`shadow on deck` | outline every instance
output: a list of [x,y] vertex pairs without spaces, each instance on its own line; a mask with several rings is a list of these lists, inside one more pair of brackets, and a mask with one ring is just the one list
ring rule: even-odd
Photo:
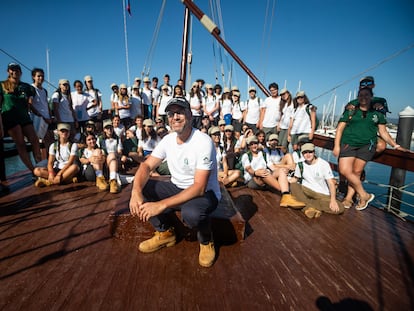
[[[279,207],[280,198],[276,193],[256,191],[243,187],[228,190],[244,222],[245,239],[231,242],[218,238],[216,264],[208,269],[198,266],[198,242],[184,238],[176,246],[151,254],[141,254],[136,249],[141,237],[133,237],[126,239],[113,238],[110,229],[111,215],[129,200],[128,186],[119,194],[101,193],[91,182],[39,189],[30,184],[30,174],[9,178],[11,192],[0,197],[0,280],[1,284],[0,305],[1,310],[203,310],[395,310],[414,310],[414,226],[375,208],[369,208],[362,212],[351,209],[340,216],[324,215],[318,219],[308,220],[301,212]],[[135,223],[144,235],[151,234],[151,228],[141,223]]]

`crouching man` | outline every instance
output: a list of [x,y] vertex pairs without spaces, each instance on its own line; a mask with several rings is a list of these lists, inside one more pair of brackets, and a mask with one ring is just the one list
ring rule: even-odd
[[[198,228],[197,237],[200,243],[199,264],[204,267],[210,267],[215,261],[215,250],[211,230],[210,215],[216,208],[221,196],[218,180],[215,149],[209,136],[196,129],[192,128],[191,123],[192,115],[189,103],[183,98],[172,98],[165,109],[172,132],[164,137],[145,161],[141,163],[135,175],[130,202],[130,210],[132,215],[137,215],[143,221],[150,221],[156,231],[153,237],[139,244],[139,251],[146,253],[154,252],[164,247],[174,246],[176,242],[176,236],[171,224],[171,217],[175,211],[180,210],[183,222],[188,226]],[[171,173],[171,181],[149,180],[150,172],[159,166],[165,158]]]

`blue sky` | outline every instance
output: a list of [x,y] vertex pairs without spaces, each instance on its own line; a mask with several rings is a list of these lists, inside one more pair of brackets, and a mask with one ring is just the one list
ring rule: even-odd
[[[398,117],[398,112],[407,106],[414,107],[411,92],[414,82],[414,47],[395,57],[391,56],[414,44],[414,0],[368,0],[364,1],[302,0],[278,0],[271,15],[273,0],[238,1],[221,0],[220,4],[224,28],[225,40],[244,62],[266,86],[271,82],[277,82],[281,89],[285,83],[294,94],[300,85],[311,99],[319,97],[313,101],[320,111],[333,99],[333,91],[318,97],[337,86],[337,114],[348,99],[350,93],[356,90],[361,73],[370,68],[375,67],[363,75],[374,75],[376,82],[375,95],[387,98],[393,118]],[[3,31],[1,48],[30,68],[38,66],[46,69],[46,49],[49,49],[50,81],[55,86],[60,78],[67,78],[72,82],[89,74],[93,76],[95,85],[104,93],[104,107],[109,108],[110,83],[128,83],[124,37],[123,0],[89,1],[82,0],[62,1],[43,0],[38,1],[22,0],[18,1],[7,1],[0,12],[0,26]],[[169,73],[174,84],[179,77],[183,18],[183,4],[178,0],[168,0],[153,55],[150,76],[158,76],[161,80],[164,73]],[[147,58],[162,0],[130,0],[132,16],[127,16],[127,25],[130,79],[140,76]],[[191,69],[192,80],[200,78],[215,84],[216,68],[222,85],[220,67],[222,63],[228,78],[229,68],[233,62],[232,84],[240,87],[245,100],[248,81],[244,71],[223,52],[220,62],[218,49],[214,58],[213,39],[194,18],[192,44],[193,61]],[[14,59],[0,51],[0,66],[6,78],[6,65]],[[207,15],[211,15],[208,1],[194,1]],[[23,81],[31,82],[29,70],[23,69]],[[389,57],[388,61],[376,66]]]

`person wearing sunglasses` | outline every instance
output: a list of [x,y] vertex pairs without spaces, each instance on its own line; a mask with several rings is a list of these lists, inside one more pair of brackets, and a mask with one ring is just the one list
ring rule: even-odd
[[281,192],[282,196],[280,203],[280,207],[286,207],[301,208],[305,206],[305,203],[298,200],[289,192],[289,185],[286,173],[286,178],[280,178],[278,179],[274,177],[270,168],[271,166],[270,160],[266,152],[260,150],[258,146],[258,139],[255,135],[247,137],[246,142],[248,147],[248,151],[242,155],[241,160],[244,180],[248,187],[255,190],[259,190],[274,189]]
[[[216,208],[221,198],[221,194],[217,171],[216,154],[213,142],[209,136],[192,127],[192,114],[189,102],[183,98],[173,98],[166,107],[166,111],[171,132],[161,140],[152,152],[139,167],[135,175],[129,206],[132,215],[138,216],[141,221],[148,221],[152,224],[156,231],[153,237],[140,243],[138,249],[144,253],[151,253],[165,247],[170,247],[176,245],[176,235],[172,225],[175,211],[180,210],[183,222],[189,227],[197,229],[197,237],[200,244],[199,263],[201,267],[210,267],[214,262],[216,256],[211,228],[210,215]],[[165,180],[149,179],[150,172],[155,170],[166,158],[171,175],[171,180]]]
[[302,212],[309,218],[319,218],[323,213],[336,214],[342,214],[344,211],[344,207],[342,203],[336,200],[336,182],[333,175],[332,170],[328,162],[321,158],[315,156],[315,147],[313,143],[305,143],[300,148],[304,161],[302,166],[297,165],[295,170],[294,179],[299,182],[291,181],[291,193],[300,200],[306,203],[306,207],[302,208]]

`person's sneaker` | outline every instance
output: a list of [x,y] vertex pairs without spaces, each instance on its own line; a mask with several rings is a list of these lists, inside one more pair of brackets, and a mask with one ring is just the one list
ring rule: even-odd
[[304,213],[305,213],[305,215],[309,218],[317,218],[321,216],[322,212],[312,207],[310,207],[306,209]]
[[215,258],[215,252],[214,243],[212,242],[207,243],[209,244],[203,245],[205,244],[200,244],[199,262],[200,266],[205,267],[210,267],[213,265]]
[[290,194],[283,194],[280,203],[281,208],[282,207],[301,208],[306,206],[306,203],[299,201],[292,195]]
[[96,177],[96,185],[99,189],[100,190],[108,190],[109,186],[109,185],[106,181],[104,176],[99,176],[101,177]]
[[111,193],[115,194],[120,192],[120,188],[118,184],[116,179],[112,179],[110,182],[110,193]]
[[153,237],[140,243],[138,247],[139,250],[144,253],[150,253],[158,250],[164,247],[170,247],[175,245],[176,241],[176,236],[173,228],[171,228],[166,231],[162,232],[156,231],[155,232]]
[[51,185],[51,182],[47,179],[40,177],[39,177],[35,183],[34,185],[37,187],[46,187]]

